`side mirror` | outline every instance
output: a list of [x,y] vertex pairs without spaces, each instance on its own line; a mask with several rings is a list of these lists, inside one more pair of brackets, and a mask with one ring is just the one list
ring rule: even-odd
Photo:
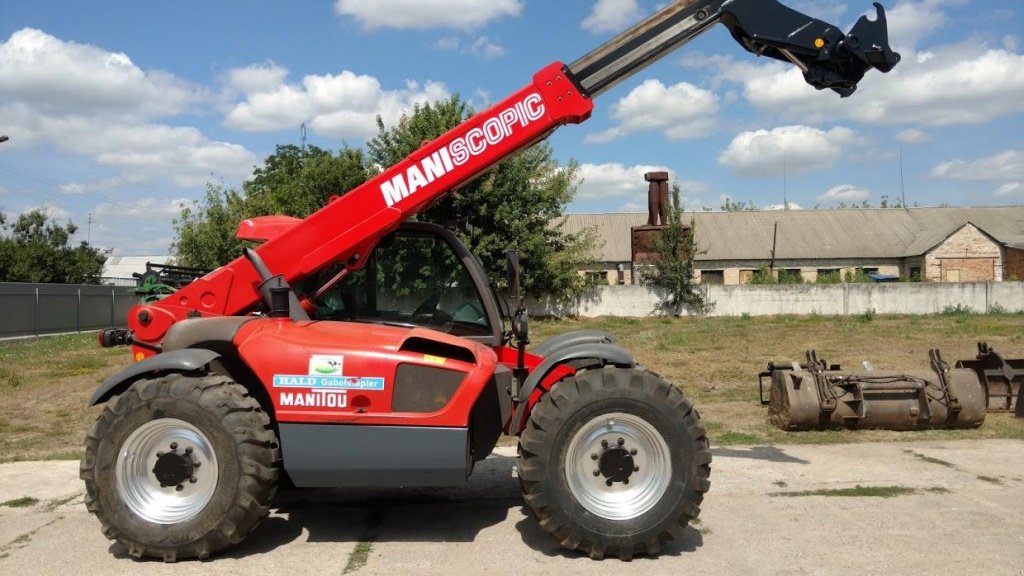
[[514,250],[509,250],[506,252],[507,260],[507,275],[508,287],[511,299],[518,302],[520,295],[521,283],[520,285],[521,271],[518,253]]

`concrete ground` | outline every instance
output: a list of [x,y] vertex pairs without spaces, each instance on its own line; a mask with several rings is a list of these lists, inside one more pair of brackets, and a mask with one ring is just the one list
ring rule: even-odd
[[[124,548],[103,538],[97,520],[85,511],[76,462],[15,463],[0,466],[0,503],[29,495],[40,502],[25,508],[0,507],[0,574],[174,574],[316,575],[327,574],[485,574],[646,574],[744,574],[1024,575],[1024,441],[983,441],[715,448],[711,486],[700,521],[656,559],[638,558],[628,565],[614,558],[598,562],[564,551],[540,529],[524,507],[514,477],[514,452],[507,448],[479,465],[466,488],[455,490],[418,490],[410,492],[290,491],[280,496],[277,509],[238,547],[204,562],[190,561],[173,564],[127,559]],[[785,497],[782,493],[858,487],[894,486],[915,489],[915,493],[888,498],[811,495]]]

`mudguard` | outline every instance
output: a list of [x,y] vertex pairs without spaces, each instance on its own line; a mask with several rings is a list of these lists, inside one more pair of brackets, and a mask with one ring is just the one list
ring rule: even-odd
[[626,350],[616,345],[601,343],[587,343],[561,348],[545,358],[531,373],[525,381],[518,395],[516,409],[513,418],[510,433],[518,433],[521,428],[523,419],[529,404],[529,398],[550,371],[559,365],[572,360],[594,358],[610,364],[633,366],[635,362],[633,356]]
[[541,357],[547,357],[558,351],[571,346],[594,343],[605,344],[613,344],[617,342],[617,337],[610,333],[600,330],[585,329],[568,332],[551,338],[545,341],[530,352]]
[[88,402],[88,406],[93,406],[106,401],[111,397],[126,388],[141,376],[149,373],[166,371],[179,372],[189,372],[198,370],[222,355],[210,350],[194,348],[177,350],[161,353],[140,362],[130,365],[108,378],[96,391]]

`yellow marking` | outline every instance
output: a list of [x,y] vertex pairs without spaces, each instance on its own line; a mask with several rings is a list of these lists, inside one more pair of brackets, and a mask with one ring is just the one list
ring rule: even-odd
[[432,355],[424,354],[423,360],[426,362],[440,365],[444,365],[446,362],[446,358]]
[[814,42],[815,47],[819,49],[823,48],[825,45],[825,40],[821,38],[817,38]]
[[134,357],[136,362],[140,362],[144,360],[145,359],[145,355],[141,352],[137,352]]

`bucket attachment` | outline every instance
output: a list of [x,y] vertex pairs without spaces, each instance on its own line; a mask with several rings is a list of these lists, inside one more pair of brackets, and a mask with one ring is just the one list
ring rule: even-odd
[[1016,405],[1015,413],[1016,417],[1024,417],[1024,405],[1020,400],[1021,383],[1024,382],[1024,359],[1005,359],[985,342],[978,342],[978,353],[975,360],[961,360],[956,363],[956,368],[970,369],[975,372],[985,391],[988,411],[1012,411]]
[[735,39],[748,51],[794,64],[802,71],[806,81],[819,90],[829,88],[846,98],[856,91],[857,84],[868,70],[875,69],[887,74],[900,60],[900,55],[892,51],[889,45],[887,23],[884,8],[875,2],[876,17],[872,21],[863,15],[846,35],[833,25],[813,18],[785,6],[774,0],[729,0],[722,5],[722,23],[727,26]]
[[984,422],[986,402],[985,393],[974,371],[966,369],[950,369],[937,350],[930,351],[931,371],[897,372],[844,372],[836,365],[829,366],[812,351],[807,352],[807,364],[792,363],[789,367],[778,363],[771,363],[766,373],[771,379],[770,397],[768,401],[770,422],[785,431],[821,430],[834,428],[865,429],[914,430],[937,428],[976,428]]

